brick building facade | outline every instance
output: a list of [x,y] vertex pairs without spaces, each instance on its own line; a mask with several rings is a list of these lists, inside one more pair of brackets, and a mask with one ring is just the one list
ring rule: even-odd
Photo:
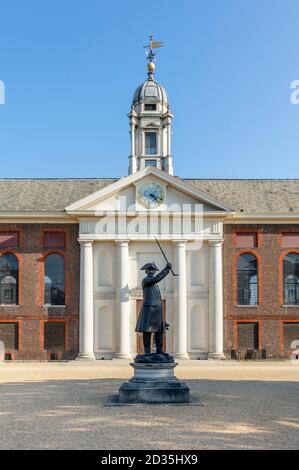
[[[14,360],[31,359],[43,360],[69,358],[75,357],[78,352],[79,285],[79,261],[78,224],[48,224],[28,223],[12,224],[5,223],[0,225],[0,235],[17,234],[17,240],[12,247],[0,247],[0,257],[6,254],[14,254],[18,260],[18,288],[16,304],[1,304],[0,309],[0,338],[5,344],[6,358]],[[46,305],[44,298],[44,269],[46,256],[52,253],[58,253],[63,257],[65,272],[65,305]],[[63,234],[65,242],[62,247],[45,246],[45,234]]]
[[[4,302],[0,306],[0,340],[4,341],[6,348],[6,358],[14,360],[46,360],[75,358],[79,351],[80,249],[78,239],[80,230],[79,221],[64,209],[68,204],[108,187],[116,181],[95,179],[78,180],[1,180],[0,186],[2,197],[0,204],[0,259],[7,254],[15,255],[18,263],[18,291],[15,298],[6,303],[5,294],[9,285],[4,283]],[[299,339],[299,307],[297,299],[285,302],[284,269],[284,260],[287,255],[299,253],[299,225],[296,218],[298,200],[296,196],[299,180],[280,180],[187,180],[188,184],[216,197],[232,207],[236,212],[225,217],[223,228],[223,299],[224,353],[227,358],[286,358],[291,354],[291,342]],[[50,305],[45,295],[46,282],[45,261],[50,254],[58,254],[64,259],[64,305]],[[256,271],[255,284],[251,286],[253,294],[240,306],[238,288],[238,261],[243,254],[253,256],[256,260]],[[14,212],[9,212],[11,204],[6,196],[13,195]],[[48,197],[49,193],[55,195],[54,200]]]
[[[288,253],[298,253],[298,238],[294,237],[294,247],[291,242],[287,248],[283,246],[283,236],[290,233],[299,234],[299,229],[293,224],[278,224],[271,223],[267,224],[225,225],[224,234],[224,306],[226,355],[230,357],[232,352],[242,348],[240,344],[245,341],[241,336],[247,334],[248,349],[257,349],[263,351],[263,358],[280,358],[287,357],[291,352],[291,342],[299,338],[299,305],[285,305],[284,300],[283,273],[283,260]],[[251,253],[257,258],[258,280],[258,301],[256,305],[238,305],[237,293],[238,273],[237,264],[239,256],[245,253]],[[256,234],[256,242],[254,247],[237,246],[237,235],[246,233]]]

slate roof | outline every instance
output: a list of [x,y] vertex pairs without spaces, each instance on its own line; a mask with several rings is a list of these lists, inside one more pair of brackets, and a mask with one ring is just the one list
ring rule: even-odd
[[[299,179],[283,179],[279,180],[255,179],[184,179],[185,182],[215,197],[238,212],[251,214],[258,213],[299,213]],[[34,211],[38,212],[47,211],[52,212],[63,211],[66,206],[118,180],[116,179],[67,179],[0,179],[0,212],[27,211]]]
[[46,211],[54,212],[63,211],[66,206],[102,188],[117,180],[115,179],[62,179],[0,179],[0,211],[35,211],[39,212]]
[[187,179],[186,182],[216,197],[238,212],[254,214],[255,213],[298,213],[299,216],[299,179],[231,179],[226,180],[222,179]]

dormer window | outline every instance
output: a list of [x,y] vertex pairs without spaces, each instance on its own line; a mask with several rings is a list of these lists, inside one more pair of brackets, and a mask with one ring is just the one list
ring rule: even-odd
[[147,111],[156,111],[157,107],[156,108],[156,104],[150,103],[145,103],[144,106],[144,110]]
[[157,133],[155,132],[145,132],[145,154],[148,155],[156,155],[157,153]]

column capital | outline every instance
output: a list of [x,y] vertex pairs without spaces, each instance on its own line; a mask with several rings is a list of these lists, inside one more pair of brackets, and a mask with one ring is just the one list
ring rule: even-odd
[[179,239],[177,240],[172,240],[172,243],[176,246],[186,246],[187,240],[185,239]]
[[208,245],[211,246],[222,246],[223,244],[223,240],[215,239],[217,240],[208,240]]
[[86,247],[91,246],[93,245],[93,240],[91,239],[81,239],[79,238],[77,239],[79,244],[81,245],[79,246],[85,246],[83,247],[88,246]]
[[117,239],[113,241],[115,242],[114,243],[119,246],[129,246],[127,245],[131,242],[130,241],[129,239]]

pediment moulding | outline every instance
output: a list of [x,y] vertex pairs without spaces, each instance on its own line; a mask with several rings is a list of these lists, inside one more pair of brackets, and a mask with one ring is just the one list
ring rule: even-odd
[[[186,183],[180,179],[155,168],[148,167],[143,170],[123,178],[84,198],[71,204],[64,209],[70,215],[83,215],[84,212],[90,213],[97,210],[97,205],[115,196],[121,195],[122,191],[128,190],[133,185],[136,187],[144,181],[151,180],[155,181],[164,186],[167,190],[171,189],[179,194],[188,196],[194,203],[203,204],[208,207],[213,211],[220,214],[221,213],[225,216],[234,214],[234,211],[229,207],[210,195]],[[118,210],[117,206],[116,208],[111,210]]]

